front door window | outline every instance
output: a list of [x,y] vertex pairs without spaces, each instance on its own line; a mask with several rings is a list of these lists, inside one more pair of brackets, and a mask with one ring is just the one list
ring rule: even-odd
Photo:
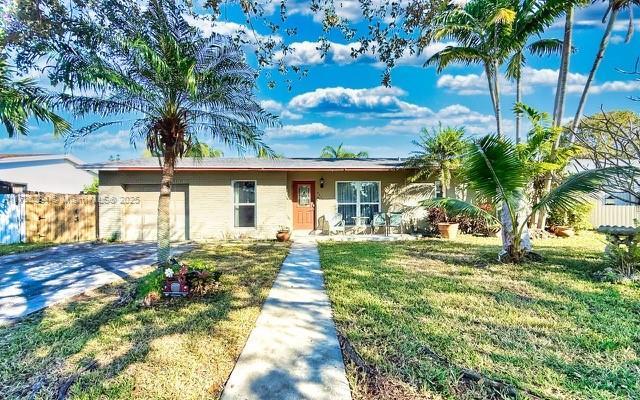
[[300,207],[309,207],[311,202],[310,195],[311,190],[310,189],[310,185],[299,185],[298,188],[298,203]]

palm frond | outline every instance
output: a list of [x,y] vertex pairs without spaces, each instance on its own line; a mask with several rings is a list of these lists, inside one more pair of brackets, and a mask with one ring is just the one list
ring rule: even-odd
[[522,51],[517,51],[519,52],[515,52],[508,62],[507,67],[505,72],[505,76],[509,79],[519,79],[521,76],[522,70],[526,62],[526,57]]
[[442,70],[452,63],[461,63],[466,65],[482,63],[485,59],[485,54],[476,49],[471,47],[455,46],[447,46],[446,48],[434,54],[425,61],[424,66],[430,66],[435,65],[438,72],[442,72]]
[[570,211],[594,198],[607,182],[609,180],[621,175],[630,173],[637,174],[640,172],[637,168],[619,167],[609,167],[584,171],[573,174],[566,179],[557,187],[549,193],[541,198],[539,202],[532,207],[532,211],[555,209],[561,211]]
[[528,50],[533,54],[537,56],[548,56],[561,53],[563,48],[563,41],[559,39],[541,39],[534,42],[527,46]]
[[420,205],[427,208],[443,208],[449,216],[467,216],[467,217],[480,219],[486,221],[500,224],[500,221],[494,215],[483,209],[471,203],[462,200],[450,198],[442,198],[438,199],[430,199],[422,201]]
[[524,164],[518,156],[516,148],[510,141],[500,138],[496,135],[488,135],[481,139],[473,142],[463,160],[463,176],[469,184],[471,190],[475,192],[484,199],[489,199],[493,205],[505,202],[513,205],[518,200],[520,191],[526,186],[527,181]]
[[495,24],[510,25],[515,21],[516,17],[516,11],[508,8],[498,8],[490,19],[489,24]]

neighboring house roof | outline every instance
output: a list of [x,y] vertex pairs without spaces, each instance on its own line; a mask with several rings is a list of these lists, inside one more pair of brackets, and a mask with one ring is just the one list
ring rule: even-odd
[[25,157],[42,156],[46,156],[51,154],[42,153],[26,154],[17,154],[3,153],[5,154],[0,153],[0,159],[8,158]]
[[[177,161],[176,170],[231,171],[247,170],[270,171],[295,171],[312,170],[335,171],[358,171],[385,171],[403,169],[405,159],[397,158],[373,158],[351,159],[303,158],[280,158],[274,159],[252,158],[203,158],[199,159],[185,158]],[[133,171],[160,170],[157,158],[142,158],[138,159],[89,164],[85,164],[82,168],[104,171]]]
[[12,154],[0,153],[0,163],[28,162],[35,161],[64,160],[71,162],[77,166],[81,166],[84,162],[72,155],[58,154]]

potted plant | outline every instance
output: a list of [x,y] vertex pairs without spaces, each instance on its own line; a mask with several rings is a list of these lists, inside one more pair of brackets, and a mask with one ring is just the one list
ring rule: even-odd
[[284,242],[289,240],[290,238],[290,230],[289,228],[285,226],[281,226],[278,230],[276,235],[276,239],[280,242]]
[[446,239],[455,240],[457,236],[459,224],[455,222],[449,222],[448,219],[444,222],[437,223],[439,233],[442,237]]

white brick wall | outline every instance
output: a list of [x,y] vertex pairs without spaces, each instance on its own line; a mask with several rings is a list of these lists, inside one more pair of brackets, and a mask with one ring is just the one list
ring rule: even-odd
[[[320,220],[323,216],[336,212],[336,181],[381,181],[382,209],[386,211],[406,211],[407,195],[403,193],[408,175],[407,171],[360,172],[288,172],[244,171],[224,172],[176,172],[175,184],[188,185],[188,197],[187,214],[190,238],[196,240],[245,237],[260,238],[273,238],[280,225],[292,227],[292,214],[291,189],[293,181],[316,181],[316,221]],[[134,192],[126,191],[122,185],[143,184],[159,185],[161,174],[154,172],[119,172],[101,171],[100,176],[100,237],[106,239],[122,231],[123,206],[119,202],[120,198],[135,196]],[[256,218],[257,228],[234,228],[233,217],[233,199],[232,184],[234,180],[257,180]],[[325,180],[324,188],[320,187],[320,178]],[[317,228],[322,229],[318,222]]]

